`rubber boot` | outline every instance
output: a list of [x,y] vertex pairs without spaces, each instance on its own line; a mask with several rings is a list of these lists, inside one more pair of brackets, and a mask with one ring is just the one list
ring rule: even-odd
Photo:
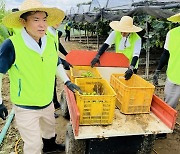
[[54,135],[56,136],[49,139],[42,138],[43,144],[43,153],[46,154],[50,153],[55,152],[65,151],[65,145],[63,144],[58,144],[55,142],[56,138],[57,135]]

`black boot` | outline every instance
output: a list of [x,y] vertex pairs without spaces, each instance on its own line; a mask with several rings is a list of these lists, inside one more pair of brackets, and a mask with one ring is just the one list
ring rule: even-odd
[[58,152],[66,150],[65,149],[65,145],[63,144],[59,144],[55,143],[56,137],[58,135],[54,135],[56,136],[49,139],[42,138],[43,142],[43,152],[46,154],[53,152]]

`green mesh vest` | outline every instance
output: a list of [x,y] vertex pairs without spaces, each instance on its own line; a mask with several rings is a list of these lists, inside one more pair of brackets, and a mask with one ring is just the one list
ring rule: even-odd
[[[115,47],[116,53],[122,53],[128,58],[130,63],[131,63],[133,56],[134,49],[135,45],[135,42],[139,39],[140,39],[139,35],[136,33],[130,33],[129,40],[130,46],[126,48],[123,50],[119,50],[120,40],[121,42],[122,37],[121,32],[117,31],[115,31]],[[138,66],[138,62],[140,61],[138,61],[135,67],[136,69]]]
[[180,27],[176,27],[178,28],[175,28],[171,30],[170,29],[169,36],[168,48],[170,55],[168,63],[167,74],[167,75],[170,81],[176,84],[180,85],[180,72],[178,71],[180,67],[180,59],[179,61],[180,55],[180,44],[179,46],[180,39],[179,34],[180,36]]
[[11,101],[15,104],[19,105],[32,106],[44,106],[48,104],[52,101],[54,88],[55,73],[56,73],[58,57],[55,47],[54,42],[50,37],[47,37],[47,43],[44,51],[42,55],[39,54],[26,46],[23,39],[22,38],[21,34],[17,34],[17,35],[10,37],[11,40],[14,46],[15,52],[15,61],[11,68],[9,69],[10,87],[10,93]]

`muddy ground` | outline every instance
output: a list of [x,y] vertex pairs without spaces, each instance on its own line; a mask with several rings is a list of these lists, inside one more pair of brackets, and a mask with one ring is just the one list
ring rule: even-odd
[[[172,134],[168,134],[167,139],[160,140],[156,140],[155,142],[154,149],[151,154],[180,154],[180,124],[179,126],[180,121],[180,117],[178,116],[177,122],[175,126],[174,132]],[[22,139],[21,141],[20,136],[15,124],[15,121],[13,120],[5,137],[0,147],[0,154],[11,154],[15,153],[18,154],[22,154],[23,152],[22,148],[23,144]],[[56,119],[56,130],[58,135],[57,140],[60,143],[64,143],[65,141],[66,126],[69,121],[65,120],[63,117],[59,116],[60,117]],[[4,103],[7,107],[10,114],[12,107],[12,106],[10,102],[9,95],[9,84],[8,75],[5,75],[3,79],[3,88],[2,92]],[[84,49],[88,50],[86,46],[74,41],[70,42],[64,42],[64,40],[62,37],[61,41],[63,45],[66,49],[68,52],[73,49],[73,50],[78,49]],[[59,79],[58,82],[58,94],[60,99],[60,94],[63,88],[63,84]],[[0,119],[0,129],[1,131],[3,127],[5,123],[6,122]],[[141,76],[144,72],[144,66],[139,68]],[[154,67],[150,68],[150,75],[154,71]],[[177,108],[178,112],[180,109],[180,104]],[[60,111],[55,111],[59,114],[60,114]],[[159,96],[163,97],[162,94]],[[164,84],[163,82],[162,80],[162,84]],[[63,154],[65,153],[64,151]]]

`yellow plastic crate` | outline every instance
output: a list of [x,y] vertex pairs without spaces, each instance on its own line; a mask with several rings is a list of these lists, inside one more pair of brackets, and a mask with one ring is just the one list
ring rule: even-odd
[[75,81],[76,84],[80,87],[83,92],[89,93],[93,94],[92,93],[94,90],[94,86],[97,85],[101,84],[101,90],[100,90],[102,95],[82,95],[78,92],[75,93],[77,105],[80,113],[80,125],[105,125],[112,124],[113,119],[114,115],[115,104],[116,100],[116,93],[106,80],[102,79],[80,78],[76,78]]
[[[75,82],[75,78],[95,78],[99,79],[102,78],[99,72],[96,68],[93,68],[89,66],[73,66],[73,68],[70,68],[70,78],[72,82]],[[87,73],[88,72],[92,74],[92,76],[87,76],[89,77],[85,76],[82,75]]]
[[131,78],[130,80],[125,80],[124,75],[125,74],[112,74],[111,76],[110,83],[111,85],[114,89],[117,95],[117,98],[116,105],[120,110],[122,113],[127,114],[128,114],[149,113],[153,94],[154,94],[154,89],[155,89],[154,85],[153,85],[145,80],[139,76],[134,74]]

